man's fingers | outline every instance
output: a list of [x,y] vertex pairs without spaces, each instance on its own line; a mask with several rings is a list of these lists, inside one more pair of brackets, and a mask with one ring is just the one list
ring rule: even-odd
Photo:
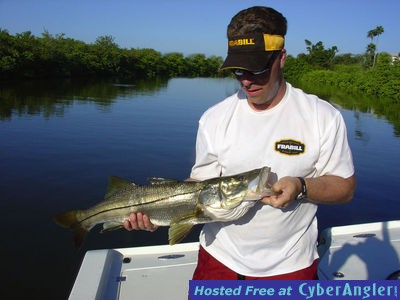
[[275,208],[284,208],[288,206],[288,203],[284,201],[284,199],[278,195],[274,195],[272,196],[266,197],[261,200],[262,202]]
[[146,230],[153,232],[154,231],[157,229],[157,226],[153,225],[150,220],[150,219],[147,215],[143,215],[143,222]]
[[146,215],[142,213],[138,212],[139,213],[132,213],[130,214],[128,219],[124,221],[123,225],[125,229],[129,231],[136,230],[144,230],[151,231],[151,232],[155,231],[158,227],[151,223],[150,218]]
[[143,214],[139,212],[136,215],[136,219],[137,225],[135,229],[144,230],[146,229],[144,223],[143,218]]
[[131,225],[129,220],[127,219],[128,220],[124,220],[123,225],[126,230],[131,231],[132,229]]

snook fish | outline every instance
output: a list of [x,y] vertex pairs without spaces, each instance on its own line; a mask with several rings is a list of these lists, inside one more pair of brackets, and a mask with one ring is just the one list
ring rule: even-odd
[[[148,215],[152,223],[159,226],[169,226],[169,241],[170,245],[180,242],[190,231],[193,225],[218,221],[233,221],[244,215],[255,201],[272,194],[269,183],[270,171],[269,167],[262,168],[231,176],[219,177],[197,182],[183,181],[160,178],[149,178],[150,184],[141,186],[116,177],[110,177],[108,190],[103,201],[85,210],[75,210],[62,213],[54,217],[55,222],[64,227],[72,229],[74,233],[76,246],[80,246],[86,234],[97,224],[104,224],[101,233],[123,227],[123,222],[127,219],[131,212],[141,212]],[[244,205],[246,201],[249,205]]]

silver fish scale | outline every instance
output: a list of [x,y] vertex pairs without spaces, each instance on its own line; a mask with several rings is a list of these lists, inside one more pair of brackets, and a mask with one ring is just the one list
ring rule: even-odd
[[105,222],[109,221],[113,222],[127,218],[131,212],[142,212],[148,215],[154,224],[164,226],[168,225],[172,219],[183,214],[195,214],[198,201],[198,194],[206,184],[199,182],[179,182],[172,184],[162,184],[143,186],[130,186],[119,190],[101,202],[89,209],[79,211],[77,217],[83,227],[87,228],[91,228],[101,221]]

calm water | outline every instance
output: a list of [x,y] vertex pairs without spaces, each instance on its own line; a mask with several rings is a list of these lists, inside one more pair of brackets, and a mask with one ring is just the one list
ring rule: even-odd
[[[0,84],[0,173],[2,240],[1,250],[2,264],[2,298],[7,299],[26,297],[33,299],[66,299],[69,292],[84,252],[89,249],[162,244],[167,243],[167,230],[162,228],[153,233],[120,231],[102,235],[95,233],[90,234],[81,251],[75,251],[70,232],[54,224],[51,216],[65,210],[87,207],[103,198],[109,175],[116,175],[143,184],[148,176],[160,176],[181,179],[188,177],[194,159],[195,137],[198,119],[205,109],[234,92],[237,88],[235,81],[228,79],[173,79],[168,81],[138,82],[103,82],[35,81],[23,84]],[[400,166],[400,139],[396,128],[385,117],[380,113],[378,118],[374,109],[362,106],[362,112],[353,102],[352,109],[342,109],[348,130],[356,167],[358,184],[354,201],[344,206],[321,206],[319,212],[319,227],[396,219],[400,218],[399,180]],[[199,227],[184,241],[196,241]],[[400,109],[398,105],[392,109]]]

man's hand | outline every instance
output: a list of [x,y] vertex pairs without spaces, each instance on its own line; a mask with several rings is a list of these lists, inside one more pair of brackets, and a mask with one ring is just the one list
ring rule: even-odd
[[291,202],[293,202],[297,197],[297,196],[301,191],[301,184],[298,178],[292,177],[287,176],[282,178],[278,181],[272,185],[272,191],[276,193],[275,195],[265,197],[261,201],[266,204],[270,205],[276,208],[285,208],[289,206]]
[[[341,204],[348,203],[352,199],[356,183],[354,175],[347,178],[343,178],[335,175],[324,175],[316,178],[304,178],[307,188],[307,201],[317,204]],[[283,177],[272,186],[272,190],[277,194],[272,196],[266,197],[261,200],[264,203],[277,208],[286,208],[295,200],[301,191],[302,187],[300,180],[296,177]]]
[[159,227],[153,224],[152,224],[148,216],[139,212],[137,213],[131,213],[128,219],[124,221],[124,228],[129,231],[136,230],[144,230],[153,232],[154,231]]

